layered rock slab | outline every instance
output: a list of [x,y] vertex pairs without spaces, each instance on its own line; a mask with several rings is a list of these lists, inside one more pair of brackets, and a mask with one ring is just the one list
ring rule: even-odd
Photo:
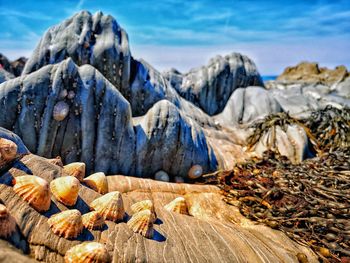
[[[62,175],[62,168],[50,163],[44,158],[29,154],[18,161],[22,166],[16,164],[0,176],[0,199],[8,208],[11,214],[16,220],[18,230],[7,240],[12,244],[23,250],[38,261],[53,262],[63,262],[63,256],[69,248],[86,240],[94,240],[105,244],[114,262],[162,262],[166,261],[181,262],[201,261],[214,262],[230,262],[234,261],[239,262],[297,262],[296,253],[301,252],[306,254],[310,262],[317,262],[315,256],[310,250],[291,241],[282,233],[263,226],[256,225],[240,215],[238,209],[223,202],[219,189],[214,186],[205,186],[157,182],[149,179],[140,179],[122,176],[108,176],[109,191],[119,190],[122,194],[127,214],[131,215],[130,207],[133,203],[146,199],[151,199],[154,204],[158,219],[155,226],[156,233],[154,239],[146,239],[130,230],[124,222],[116,224],[107,220],[107,226],[101,231],[85,231],[75,240],[68,240],[54,235],[49,228],[47,221],[49,216],[68,209],[53,198],[49,212],[40,214],[14,193],[10,183],[10,179],[30,172],[35,175],[45,178],[48,182]],[[89,211],[88,204],[101,195],[82,185],[77,204],[69,209],[77,209],[84,214]],[[179,196],[185,197],[190,215],[177,214],[165,210],[163,206]]]

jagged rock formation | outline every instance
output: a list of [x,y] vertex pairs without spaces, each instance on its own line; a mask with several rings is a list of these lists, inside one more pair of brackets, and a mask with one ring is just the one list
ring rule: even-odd
[[[62,156],[65,163],[77,161],[82,161],[86,163],[88,171],[102,171],[108,174],[119,173],[147,177],[153,176],[158,170],[165,170],[172,175],[186,176],[188,170],[195,163],[202,165],[205,171],[211,171],[217,168],[216,158],[208,144],[201,128],[170,102],[163,100],[154,104],[152,108],[145,116],[133,120],[129,104],[122,95],[103,75],[90,65],[77,67],[69,57],[60,63],[46,66],[33,73],[6,82],[0,86],[0,111],[9,113],[0,115],[0,126],[15,131],[23,140],[31,152],[48,157]],[[63,119],[55,120],[57,105],[66,105],[67,112]]]
[[303,62],[293,67],[287,67],[282,74],[278,76],[277,81],[287,83],[296,82],[312,84],[313,83],[318,83],[323,84],[329,86],[333,84],[338,83],[342,81],[349,76],[349,72],[347,70],[345,66],[338,66],[333,70],[323,67],[319,67],[318,63]]
[[254,62],[247,57],[237,53],[233,53],[224,57],[218,56],[210,60],[208,65],[200,68],[194,69],[183,75],[175,70],[170,71],[165,73],[165,75],[180,95],[200,108],[205,112],[210,115],[218,114],[223,110],[230,96],[236,88],[251,86],[262,86],[264,85],[255,65]]
[[[311,250],[292,241],[280,231],[273,230],[261,225],[257,225],[242,216],[237,207],[226,204],[222,199],[219,188],[212,186],[201,186],[158,182],[148,179],[139,179],[121,176],[108,176],[109,191],[121,191],[124,203],[127,214],[131,215],[131,205],[141,200],[152,199],[158,219],[154,227],[155,231],[154,239],[146,239],[140,235],[133,233],[126,225],[127,216],[121,224],[106,220],[106,226],[100,230],[85,230],[75,239],[70,240],[57,236],[51,231],[47,222],[49,217],[55,214],[68,209],[77,209],[83,214],[89,212],[88,204],[101,195],[82,184],[77,203],[72,207],[68,208],[52,197],[50,210],[44,213],[39,213],[15,193],[11,184],[13,178],[30,173],[43,178],[50,182],[54,179],[63,175],[62,168],[50,163],[44,158],[29,154],[16,161],[7,171],[3,171],[0,177],[0,202],[4,204],[16,221],[17,230],[6,240],[37,261],[52,262],[64,262],[63,258],[67,250],[83,241],[92,240],[105,244],[113,262],[128,262],[133,261],[162,262],[166,261],[181,262],[201,261],[216,262],[232,262],[233,258],[237,262],[297,262],[297,253],[303,252],[310,262],[317,262],[317,258]],[[183,195],[187,204],[189,215],[178,214],[165,210],[164,206],[175,198]],[[13,250],[1,249],[0,258],[9,253],[14,257],[21,257]]]
[[[27,58],[23,57],[21,57],[11,62],[9,61],[7,57],[0,53],[0,68],[2,68],[6,71],[10,73],[12,75],[16,77],[21,75],[22,72],[25,64],[27,60]],[[1,84],[1,79],[0,82]]]
[[[231,168],[234,163],[250,157],[251,153],[246,151],[246,140],[250,134],[247,125],[268,114],[284,111],[296,116],[307,116],[312,111],[330,104],[339,107],[350,104],[348,84],[349,77],[331,87],[323,84],[269,82],[265,91],[259,74],[253,62],[245,56],[235,53],[224,57],[218,56],[211,60],[208,65],[183,74],[175,70],[162,74],[143,60],[138,61],[132,58],[126,33],[112,17],[99,12],[93,15],[86,11],[82,11],[47,31],[26,64],[21,77],[4,81],[0,86],[0,119],[0,125],[15,132],[24,140],[30,151],[48,157],[62,156],[64,162],[81,161],[85,162],[89,171],[100,171],[147,177],[152,177],[159,169],[168,172],[172,180],[177,176],[186,177],[188,169],[194,164],[201,164],[205,172],[223,168]],[[297,151],[298,157],[285,150],[289,158],[297,160],[304,158],[301,151]],[[292,136],[303,149],[307,146],[304,138]],[[255,85],[262,87],[249,87]]]

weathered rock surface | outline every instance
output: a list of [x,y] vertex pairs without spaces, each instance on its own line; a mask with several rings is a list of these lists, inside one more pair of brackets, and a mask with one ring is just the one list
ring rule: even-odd
[[15,76],[7,71],[5,69],[0,67],[0,83],[2,83],[6,81],[14,78]]
[[[280,105],[276,100],[270,93],[269,91],[261,87],[248,87],[246,88],[239,88],[235,90],[231,96],[226,104],[225,108],[222,113],[215,116],[215,119],[222,124],[238,126],[237,125],[241,124],[247,124],[259,118],[262,118],[270,114],[279,112],[283,111]],[[257,104],[257,98],[259,102]]]
[[218,114],[223,110],[230,96],[236,88],[251,86],[262,86],[264,85],[256,67],[253,61],[243,55],[237,53],[233,53],[224,57],[218,56],[210,60],[208,65],[200,68],[190,70],[187,74],[182,75],[175,70],[170,71],[165,73],[165,75],[180,95],[200,108],[205,112],[210,115]]
[[[147,114],[134,120],[132,119],[130,105],[121,94],[103,75],[90,65],[77,67],[69,57],[60,63],[46,66],[35,72],[4,83],[0,87],[0,111],[9,113],[0,115],[0,126],[15,131],[23,140],[30,151],[49,158],[59,156],[63,157],[64,162],[82,161],[86,163],[88,171],[100,171],[110,174],[120,173],[145,177],[151,177],[159,170],[164,170],[174,177],[176,175],[186,177],[189,169],[195,163],[201,165],[205,171],[211,171],[217,168],[216,158],[206,140],[201,127],[169,101],[163,100],[154,104]],[[68,107],[67,116],[60,120],[55,120],[55,106],[60,103]]]
[[[62,168],[50,163],[44,158],[29,154],[16,161],[11,168],[0,175],[0,202],[7,206],[11,215],[15,218],[17,225],[17,230],[7,241],[39,261],[52,262],[63,262],[64,255],[69,248],[84,241],[92,240],[106,244],[107,249],[111,256],[113,262],[162,262],[166,261],[179,262],[205,261],[210,262],[248,262],[297,262],[296,254],[302,251],[308,258],[309,262],[317,262],[316,258],[310,249],[301,246],[287,238],[283,233],[261,225],[257,225],[242,216],[236,207],[227,205],[222,199],[219,189],[214,186],[205,186],[159,182],[148,179],[140,179],[122,176],[108,176],[109,191],[121,191],[128,216],[119,224],[106,220],[107,225],[101,230],[85,231],[76,239],[68,240],[57,236],[50,230],[47,220],[52,215],[68,209],[52,197],[50,211],[40,214],[14,193],[11,185],[12,179],[18,176],[30,173],[45,179],[49,182],[58,177],[63,175]],[[155,234],[153,239],[146,239],[140,235],[134,233],[127,227],[126,222],[131,214],[130,206],[134,203],[148,198],[153,201],[158,219],[155,225]],[[89,211],[88,204],[101,195],[82,185],[79,194],[79,199],[75,206],[69,209],[78,209],[83,215]],[[178,196],[184,196],[188,207],[189,215],[176,214],[165,210],[164,206]],[[17,252],[7,250],[0,250],[0,257],[5,256],[9,253],[18,257]]]

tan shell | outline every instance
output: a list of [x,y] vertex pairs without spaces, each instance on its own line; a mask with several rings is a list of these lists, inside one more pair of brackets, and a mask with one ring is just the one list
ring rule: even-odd
[[53,110],[53,118],[57,121],[62,121],[66,118],[69,113],[69,106],[66,102],[62,101],[60,101],[56,103]]
[[83,243],[75,246],[68,250],[64,258],[66,263],[107,263],[111,262],[111,259],[109,254],[106,248],[103,244],[96,242],[85,242]]
[[172,201],[168,204],[163,207],[166,209],[166,210],[182,214],[188,214],[187,210],[187,206],[184,198],[182,197],[178,197]]
[[203,170],[202,166],[198,165],[193,165],[190,169],[188,173],[188,177],[191,179],[196,179],[203,175]]
[[15,232],[16,228],[16,224],[15,220],[9,213],[5,205],[0,204],[0,237],[5,238],[9,237],[13,233]]
[[96,211],[97,211],[103,216],[105,220],[117,221],[121,221],[123,218],[125,213],[123,201],[122,196],[119,191],[115,191],[104,195],[98,198],[91,202],[90,207]]
[[91,188],[101,194],[106,194],[108,191],[108,185],[106,175],[102,172],[97,172],[99,173],[95,173],[83,179],[83,182]]
[[64,166],[63,168],[63,172],[68,175],[76,177],[80,182],[82,182],[85,176],[85,171],[86,167],[85,163],[79,162],[75,162]]
[[73,210],[69,210],[61,212],[52,216],[48,219],[48,223],[53,232],[59,236],[66,238],[75,238],[82,232],[83,228],[82,218],[81,214],[78,210],[74,209]]
[[70,176],[63,176],[65,177],[61,177],[57,178],[50,183],[50,187],[51,191],[57,200],[62,203],[68,206],[72,206],[75,205],[79,194],[80,184],[79,180],[77,178]]
[[63,164],[62,160],[60,156],[55,157],[57,158],[48,159],[47,161],[52,164],[59,166],[63,168]]
[[104,218],[100,215],[100,213],[96,211],[92,211],[82,216],[82,220],[84,227],[90,230],[102,228],[105,223],[105,222]]
[[134,233],[139,233],[145,237],[148,238],[153,238],[154,231],[153,228],[153,213],[149,210],[143,210],[133,215],[129,221],[128,220],[127,224],[131,230],[132,229]]
[[42,178],[32,175],[27,175],[23,176],[19,176],[14,179],[14,185],[13,189],[20,197],[31,205],[35,209],[40,212],[44,212],[49,210],[51,202],[51,195],[48,182]]
[[16,158],[17,150],[17,145],[13,142],[11,140],[3,139],[5,138],[0,138],[0,166],[2,166],[9,162],[10,162]]
[[138,202],[132,205],[131,208],[131,209],[134,214],[144,210],[150,210],[152,212],[153,216],[153,222],[155,222],[157,218],[154,207],[153,202],[150,200],[145,200]]

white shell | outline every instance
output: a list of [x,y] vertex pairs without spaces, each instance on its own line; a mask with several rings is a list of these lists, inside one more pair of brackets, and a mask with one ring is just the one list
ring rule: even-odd
[[202,166],[198,165],[193,165],[190,169],[188,173],[188,177],[191,179],[196,179],[203,175],[203,170]]
[[69,106],[66,102],[62,101],[59,101],[59,102],[55,104],[53,111],[53,118],[57,121],[63,121],[67,116],[69,112]]
[[155,180],[161,181],[168,182],[170,181],[169,176],[165,171],[162,170],[158,171],[155,175]]

